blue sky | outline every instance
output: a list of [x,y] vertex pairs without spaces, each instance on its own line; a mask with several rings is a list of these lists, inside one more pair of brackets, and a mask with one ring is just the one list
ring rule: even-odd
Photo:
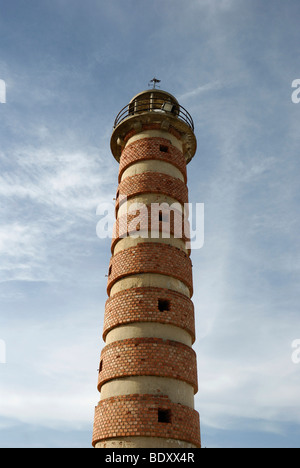
[[292,341],[300,339],[299,284],[300,269],[299,242],[300,105],[292,102],[292,81],[299,78],[300,3],[296,0],[111,0],[107,2],[100,0],[0,0],[0,78],[6,82],[6,104],[0,104],[1,134],[0,157],[0,341],[6,348],[6,364],[0,364],[0,447],[90,447],[94,408],[99,398],[96,388],[106,290],[106,277],[110,255],[110,239],[101,240],[96,236],[97,206],[103,202],[111,202],[116,192],[118,166],[110,153],[109,142],[114,118],[136,93],[146,89],[153,75],[161,79],[161,87],[174,95],[193,117],[198,145],[197,154],[188,167],[189,202],[205,204],[205,243],[203,249],[192,251],[196,311],[199,390],[195,400],[200,415],[203,446],[211,447],[300,447],[300,365],[292,362]]

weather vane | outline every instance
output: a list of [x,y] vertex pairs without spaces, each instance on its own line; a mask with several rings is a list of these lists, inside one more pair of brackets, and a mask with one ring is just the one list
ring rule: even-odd
[[150,84],[153,83],[153,89],[155,89],[158,82],[159,83],[162,81],[160,80],[159,80],[154,77],[152,80],[151,79],[148,85],[148,86],[152,85]]

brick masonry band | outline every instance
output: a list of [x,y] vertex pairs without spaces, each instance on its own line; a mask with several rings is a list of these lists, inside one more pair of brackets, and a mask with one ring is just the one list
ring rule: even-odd
[[[154,137],[156,138],[144,138],[136,141],[130,144],[123,150],[120,161],[119,176],[119,181],[120,183],[123,172],[131,165],[136,162],[146,160],[156,160],[170,163],[181,171],[185,181],[187,180],[186,163],[183,153],[179,149],[172,145],[170,141],[164,138]],[[161,151],[161,147],[165,147],[169,150],[166,152]]]
[[122,201],[120,196],[126,196],[128,199],[141,194],[162,194],[173,198],[183,205],[188,202],[188,189],[184,182],[166,174],[160,173],[145,172],[134,176],[126,177],[119,185],[117,193],[116,206],[116,213]]
[[131,376],[154,376],[172,378],[184,381],[194,387],[194,393],[198,392],[196,355],[194,350],[188,346],[176,341],[166,340],[159,338],[130,338],[108,344],[102,350],[100,361],[98,381],[98,390],[100,391],[103,384],[108,381],[119,378]]
[[115,282],[129,275],[148,273],[167,275],[182,281],[189,289],[191,297],[193,293],[192,268],[192,264],[189,256],[179,249],[172,246],[159,243],[149,243],[145,242],[119,252],[111,258],[109,269],[108,283],[107,288],[108,295],[110,295],[110,290]]
[[[141,230],[142,231],[146,230],[151,238],[151,230],[157,225],[160,233],[174,235],[186,242],[190,239],[190,225],[185,213],[176,209],[158,210],[154,203],[153,206],[149,205],[144,205],[142,210],[137,210],[135,214],[129,214],[127,213],[119,217],[116,221],[114,225],[112,237],[112,247],[111,245],[112,252],[117,241],[120,239],[136,233]],[[158,219],[161,212],[163,219],[166,218],[166,222]],[[145,225],[147,229],[143,229]]]
[[[171,324],[187,331],[192,336],[192,342],[195,342],[195,331],[194,308],[193,302],[183,294],[163,288],[145,287],[139,288],[131,288],[120,292],[109,298],[106,303],[105,311],[103,336],[104,342],[108,332],[121,325],[138,322],[153,322],[165,324]],[[167,310],[160,310],[160,300],[167,304]]]
[[93,446],[103,440],[119,437],[158,437],[172,439],[182,440],[192,444],[199,448],[200,446],[200,431],[199,416],[198,412],[186,406],[171,402],[167,396],[142,395],[134,394],[108,398],[100,401],[98,405],[95,409],[95,414],[93,436]]

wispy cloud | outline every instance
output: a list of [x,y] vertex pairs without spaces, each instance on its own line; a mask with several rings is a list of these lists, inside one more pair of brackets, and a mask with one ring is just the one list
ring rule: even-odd
[[[75,425],[76,429],[85,428],[92,430],[92,423],[94,407],[98,397],[97,388],[98,340],[93,340],[92,326],[98,315],[98,311],[91,309],[87,303],[84,315],[74,308],[72,316],[67,313],[57,321],[54,316],[44,320],[37,321],[28,316],[20,317],[12,335],[4,325],[1,329],[1,334],[6,337],[7,351],[7,361],[6,368],[12,371],[1,385],[0,413],[2,418],[6,418],[8,426],[13,421],[49,428],[69,428]],[[16,392],[17,379],[23,380],[22,392]],[[83,370],[78,373],[74,373],[75,367]],[[23,357],[19,355],[20,346],[23,350]]]
[[[72,153],[53,151],[48,148],[27,148],[10,154],[9,160],[2,152],[1,159],[3,169],[0,179],[0,196],[2,216],[11,222],[0,225],[0,256],[2,260],[1,275],[1,281],[16,279],[21,280],[48,278],[57,276],[50,274],[51,266],[48,261],[51,256],[58,255],[67,243],[74,246],[74,242],[84,241],[86,245],[88,241],[84,227],[87,223],[95,226],[94,232],[96,237],[96,207],[102,201],[107,201],[108,194],[111,189],[109,176],[111,169],[94,149],[89,152],[76,152]],[[105,178],[102,174],[105,166]]]
[[207,83],[198,87],[179,96],[178,99],[180,102],[191,98],[194,98],[200,94],[210,92],[216,90],[218,90],[225,86],[223,82],[223,84],[219,81],[213,81],[215,82]]

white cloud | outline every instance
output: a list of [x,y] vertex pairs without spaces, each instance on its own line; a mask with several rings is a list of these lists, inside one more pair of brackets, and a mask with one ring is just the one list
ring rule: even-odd
[[201,85],[193,90],[187,92],[177,97],[177,98],[180,103],[187,99],[194,98],[200,94],[217,90],[221,89],[224,85],[219,81],[214,81],[203,85]]
[[[298,390],[300,382],[300,366],[293,364],[291,343],[300,326],[299,316],[286,322],[287,310],[281,310],[281,306],[276,307],[271,298],[263,303],[259,291],[256,301],[250,306],[249,301],[229,299],[227,290],[227,302],[218,305],[217,311],[213,302],[210,310],[208,296],[220,299],[217,288],[207,288],[207,282],[202,280],[204,294],[199,294],[197,299],[204,296],[204,307],[200,306],[197,310],[199,328],[210,320],[205,334],[200,333],[196,345],[198,358],[199,392],[196,399],[204,424],[208,426],[238,430],[242,419],[253,425],[258,431],[267,422],[280,428],[280,422],[299,423],[300,415],[298,408]],[[232,284],[239,290],[239,284]]]
[[31,256],[35,253],[34,246],[32,239],[32,234],[27,226],[23,226],[17,223],[13,223],[15,224],[1,226],[0,235],[0,254],[7,254],[14,257],[18,257]]
[[[90,153],[76,152],[71,153],[58,149],[52,150],[48,148],[37,149],[28,147],[26,150],[16,151],[9,158],[10,168],[0,177],[0,196],[7,197],[17,197],[25,199],[29,197],[33,202],[56,207],[70,211],[77,210],[77,213],[84,216],[84,208],[87,212],[91,207],[95,207],[105,192],[103,187],[109,180],[111,171],[110,167],[94,148]],[[7,163],[8,159],[2,152],[1,158]]]
[[[0,225],[0,254],[1,262],[0,281],[16,279],[26,281],[53,280],[58,277],[49,259],[66,259],[66,245],[76,250],[80,240],[85,247],[92,240],[92,232],[96,241],[96,228],[97,222],[96,209],[99,203],[113,198],[113,187],[111,177],[112,169],[94,148],[89,152],[76,152],[72,153],[44,148],[29,148],[25,150],[12,152],[9,158],[1,154],[2,165],[6,168],[0,176],[0,195],[2,218],[12,221]],[[86,233],[86,225],[90,226],[90,234]]]
[[[97,390],[97,368],[100,355],[101,333],[94,334],[95,323],[100,323],[99,310],[91,309],[87,303],[84,312],[79,309],[68,312],[58,320],[53,316],[37,321],[31,317],[20,317],[12,332],[8,326],[2,326],[1,333],[5,338],[7,349],[7,362],[1,369],[7,378],[1,383],[0,394],[0,417],[7,418],[8,424],[13,420],[49,428],[61,428],[76,429],[90,427],[92,432],[94,407],[99,399],[99,394]],[[23,385],[18,385],[21,380]]]
[[[232,88],[232,94],[218,95],[218,99],[198,88],[191,92],[191,97],[195,98],[193,105],[201,119],[199,146],[189,178],[196,181],[190,192],[198,200],[205,202],[205,244],[201,251],[192,253],[195,293],[193,299],[196,308],[197,336],[195,347],[198,356],[199,390],[196,401],[204,426],[227,430],[248,430],[282,434],[286,423],[299,425],[300,415],[297,395],[300,382],[300,367],[291,362],[291,344],[300,329],[299,306],[299,294],[294,287],[299,279],[299,251],[297,206],[299,162],[296,157],[297,138],[293,132],[293,114],[286,113],[283,127],[278,126],[279,138],[272,134],[273,142],[260,133],[271,132],[273,121],[263,122],[262,109],[274,109],[274,96],[263,88],[259,93],[260,111],[252,113],[251,97],[242,96],[237,82],[236,89]],[[199,170],[199,184],[194,175]],[[224,47],[219,54],[226,52]]]

